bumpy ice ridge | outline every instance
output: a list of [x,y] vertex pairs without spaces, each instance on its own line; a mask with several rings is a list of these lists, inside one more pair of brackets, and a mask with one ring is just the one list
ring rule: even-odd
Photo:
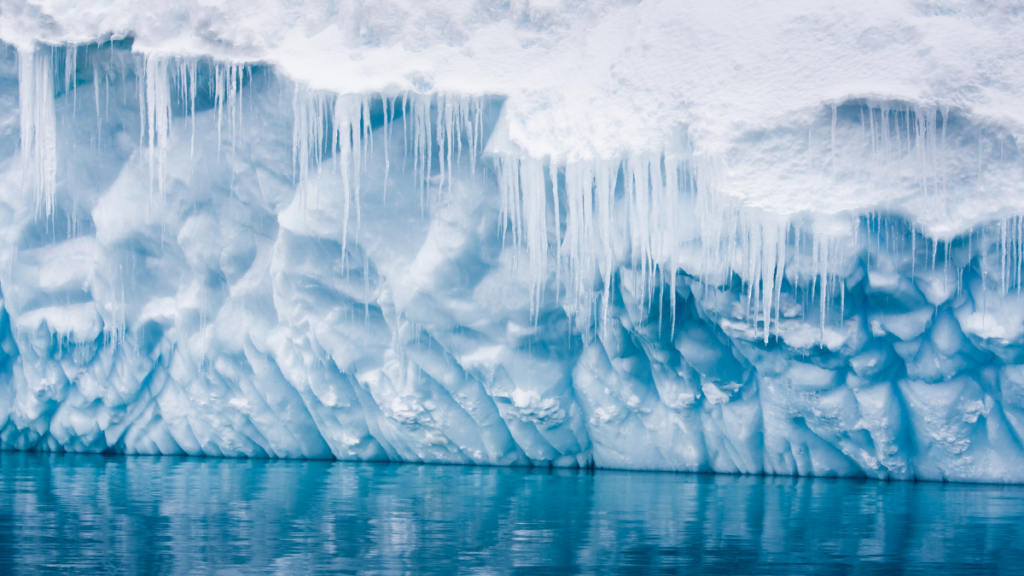
[[[275,67],[139,52],[127,40],[56,48],[34,44],[6,53],[2,208],[0,442],[4,448],[603,467],[1016,482],[1024,479],[1020,437],[1024,423],[1024,305],[1021,301],[1024,229],[1013,208],[1022,168],[1012,123],[991,123],[958,106],[859,96],[833,101],[716,154],[697,126],[678,124],[655,146],[616,156],[534,155],[517,135],[515,111],[503,97],[396,89],[340,94],[296,83]],[[766,173],[799,196],[828,189],[830,203],[819,210],[774,210],[760,190]]]

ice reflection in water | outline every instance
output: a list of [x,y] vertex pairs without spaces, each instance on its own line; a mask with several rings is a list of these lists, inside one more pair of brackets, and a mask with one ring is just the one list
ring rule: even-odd
[[251,460],[50,455],[0,452],[0,574],[50,572],[162,574],[216,573],[517,574],[686,573],[1012,573],[1024,566],[1024,487],[644,473]]

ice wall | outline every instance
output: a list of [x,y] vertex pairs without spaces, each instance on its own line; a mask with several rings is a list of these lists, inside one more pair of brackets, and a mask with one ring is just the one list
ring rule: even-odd
[[[158,35],[92,43],[63,24],[25,41],[0,24],[9,46],[0,73],[0,291],[0,443],[4,448],[570,466],[1024,482],[1024,305],[1020,293],[1024,272],[1024,172],[1014,115],[992,113],[997,88],[984,87],[988,107],[960,102],[852,90],[778,117],[735,117],[713,130],[704,115],[657,119],[655,137],[640,147],[623,131],[625,147],[598,146],[608,154],[582,154],[570,124],[556,122],[547,137],[523,128],[530,108],[515,91],[476,92],[352,79],[353,91],[311,84],[285,62],[193,54],[146,48]],[[32,21],[30,2],[13,17],[9,2],[0,20]]]

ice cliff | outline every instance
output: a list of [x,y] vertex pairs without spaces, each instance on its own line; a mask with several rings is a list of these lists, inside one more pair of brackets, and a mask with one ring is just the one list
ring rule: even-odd
[[832,2],[501,1],[138,1],[0,0],[0,347],[0,445],[3,449],[564,466],[1003,482],[1024,482],[1024,156],[1024,8],[1016,2]]

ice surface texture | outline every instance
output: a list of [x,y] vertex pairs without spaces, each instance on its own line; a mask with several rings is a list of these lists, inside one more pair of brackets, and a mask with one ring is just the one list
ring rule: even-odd
[[[705,13],[664,3],[571,5],[448,3],[466,11],[381,5],[360,15],[310,2],[297,13],[264,1],[212,8],[182,3],[166,10],[113,2],[88,10],[55,2],[0,2],[0,37],[10,43],[0,67],[0,445],[16,449],[566,466],[1024,482],[1024,203],[1020,113],[1021,18],[1013,6],[912,5],[827,16],[799,3],[761,15],[756,7]],[[755,19],[791,25],[789,52],[770,42],[775,32],[753,33]],[[617,22],[629,31],[579,52]],[[845,69],[805,67],[810,52]],[[671,40],[679,27],[705,34],[700,40]],[[741,63],[756,53],[776,70]],[[230,28],[223,20],[231,9],[242,16]]]

